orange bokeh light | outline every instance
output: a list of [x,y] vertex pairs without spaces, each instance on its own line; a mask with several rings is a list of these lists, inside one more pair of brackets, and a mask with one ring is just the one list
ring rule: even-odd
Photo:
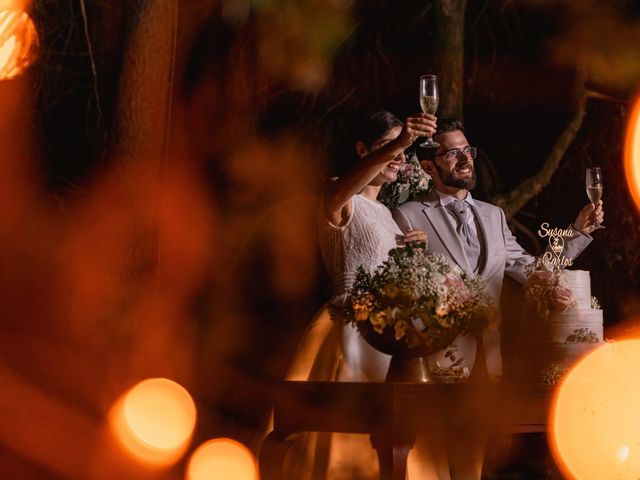
[[195,427],[196,417],[196,407],[189,393],[182,387],[173,381],[162,378],[144,380],[124,394],[113,407],[110,417],[111,426],[116,436],[129,453],[148,464],[159,466],[168,466],[179,460],[189,445]]
[[624,152],[625,160],[625,172],[628,186],[632,197],[638,209],[640,210],[640,95],[639,95],[632,109],[627,129],[626,135]]
[[555,459],[565,476],[574,479],[630,479],[637,480],[640,470],[640,416],[638,412],[640,401],[640,339],[608,343],[589,354],[572,369],[558,390],[550,413],[549,428],[549,443]]
[[31,0],[0,0],[0,10],[12,9],[19,10],[25,10],[29,9],[31,4]]
[[19,9],[0,9],[0,80],[4,80],[13,78],[20,74],[33,63],[37,56],[38,46],[38,37],[32,20],[25,12]]
[[243,445],[235,440],[224,438],[209,440],[199,447],[192,455],[187,466],[186,480],[258,480],[257,466],[255,459],[251,452]]

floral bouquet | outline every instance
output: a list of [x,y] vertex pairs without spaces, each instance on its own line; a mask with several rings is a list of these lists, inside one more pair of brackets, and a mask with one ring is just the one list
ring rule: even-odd
[[378,196],[378,200],[389,208],[395,208],[404,203],[428,193],[432,188],[431,178],[422,168],[415,154],[413,153],[407,153],[406,161],[401,166],[396,181],[387,183],[383,185]]
[[371,274],[359,267],[345,310],[347,321],[356,325],[362,335],[374,348],[391,355],[406,354],[421,356],[440,350],[449,345],[458,334],[468,332],[479,332],[487,324],[491,303],[484,282],[477,277],[471,276],[439,254],[425,252],[425,243],[415,243],[390,250],[388,259]]
[[542,258],[538,258],[526,268],[527,280],[524,286],[525,297],[530,301],[534,303],[539,313],[546,318],[551,312],[560,311],[570,308],[574,308],[576,304],[571,291],[566,285],[565,278],[561,271],[546,262]]

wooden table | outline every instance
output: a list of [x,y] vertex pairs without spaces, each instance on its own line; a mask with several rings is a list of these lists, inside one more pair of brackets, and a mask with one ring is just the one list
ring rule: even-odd
[[284,457],[296,434],[307,431],[362,433],[370,434],[373,446],[378,452],[381,480],[405,480],[406,459],[417,433],[433,431],[434,425],[461,430],[470,429],[519,433],[545,431],[549,407],[554,389],[553,385],[524,385],[459,383],[455,384],[395,383],[309,382],[286,381],[277,385],[274,392],[274,429],[264,440],[260,453],[261,480],[281,480]]

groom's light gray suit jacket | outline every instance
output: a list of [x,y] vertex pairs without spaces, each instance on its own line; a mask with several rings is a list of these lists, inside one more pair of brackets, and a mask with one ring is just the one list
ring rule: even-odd
[[[485,253],[478,267],[478,274],[486,283],[497,313],[496,317],[483,332],[483,342],[488,373],[493,377],[502,376],[502,357],[500,347],[500,336],[501,322],[499,308],[499,302],[504,276],[508,275],[521,284],[526,280],[525,267],[535,260],[518,243],[508,227],[504,213],[500,207],[474,199],[473,210],[481,230]],[[445,207],[441,205],[440,198],[435,190],[419,201],[407,202],[392,212],[395,220],[403,232],[413,229],[422,229],[428,236],[428,250],[440,253],[452,260],[466,272],[473,273],[452,219]],[[465,364],[471,372],[475,360],[477,344],[474,335],[461,335],[455,341],[459,352],[465,359]],[[574,258],[590,243],[591,238],[576,231],[574,236],[566,241],[564,255],[569,258]],[[445,357],[444,350],[429,357],[430,365],[437,361],[443,368],[451,364],[450,358]]]

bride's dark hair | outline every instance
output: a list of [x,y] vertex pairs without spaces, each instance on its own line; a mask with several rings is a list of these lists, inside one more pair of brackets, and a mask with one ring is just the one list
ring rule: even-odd
[[361,140],[368,148],[391,129],[397,126],[403,127],[403,123],[393,114],[387,111],[379,111],[363,114],[354,113],[339,115],[333,125],[328,149],[330,161],[326,178],[337,176],[341,176],[352,167],[359,158],[355,150],[355,144]]
[[364,116],[355,125],[352,136],[352,148],[354,148],[356,143],[360,141],[369,147],[390,130],[397,126],[403,127],[403,123],[393,114],[387,111],[377,111],[379,112],[370,113]]

